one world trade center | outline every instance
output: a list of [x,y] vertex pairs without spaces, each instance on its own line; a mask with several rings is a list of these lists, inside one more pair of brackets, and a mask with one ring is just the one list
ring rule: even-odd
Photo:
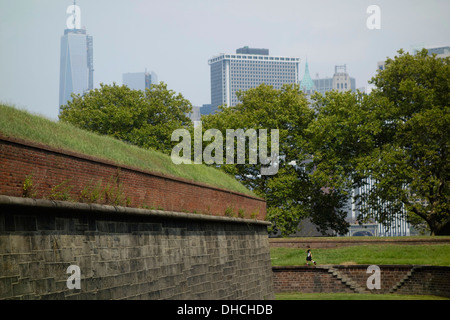
[[67,20],[67,29],[64,30],[64,34],[61,38],[60,76],[59,106],[67,104],[68,101],[71,101],[71,94],[73,93],[82,95],[93,88],[93,43],[92,36],[86,35],[86,28],[81,28],[80,17],[80,8],[74,4],[67,7],[67,13],[71,15]]

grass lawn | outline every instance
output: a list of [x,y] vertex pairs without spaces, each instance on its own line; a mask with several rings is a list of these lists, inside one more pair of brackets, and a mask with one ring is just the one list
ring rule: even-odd
[[[392,244],[380,245],[363,245],[347,247],[320,249],[312,249],[313,258],[319,265],[330,264],[373,264],[377,265],[386,264],[406,264],[427,265],[450,266],[450,245],[444,244],[416,245],[400,245]],[[306,252],[306,248],[270,248],[272,265],[277,266],[300,265],[305,264]]]
[[441,297],[437,296],[421,295],[408,295],[386,294],[378,294],[338,293],[279,293],[275,295],[276,300],[450,300],[449,298]]
[[254,196],[254,194],[232,177],[214,168],[199,164],[195,165],[183,164],[175,165],[172,161],[170,156],[153,150],[143,149],[123,142],[113,138],[86,131],[64,122],[50,120],[42,116],[35,115],[8,105],[0,103],[0,133],[6,136],[19,138],[43,144],[56,148],[80,153],[141,169],[207,184],[213,186]]

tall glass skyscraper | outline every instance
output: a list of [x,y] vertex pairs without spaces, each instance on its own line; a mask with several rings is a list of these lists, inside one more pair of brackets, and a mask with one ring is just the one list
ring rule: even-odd
[[73,29],[64,29],[64,34],[61,38],[60,74],[59,106],[67,104],[67,101],[71,100],[71,93],[83,94],[87,91],[93,89],[93,41],[92,36],[87,35],[85,29],[76,28],[75,24],[73,24]]
[[209,60],[209,64],[211,69],[211,107],[215,108],[220,105],[235,106],[238,102],[236,91],[240,90],[244,91],[258,86],[263,83],[268,85],[272,85],[275,89],[280,89],[283,84],[298,84],[298,79],[300,58],[275,56],[269,56],[269,50],[244,47],[236,50],[236,54],[222,54]]

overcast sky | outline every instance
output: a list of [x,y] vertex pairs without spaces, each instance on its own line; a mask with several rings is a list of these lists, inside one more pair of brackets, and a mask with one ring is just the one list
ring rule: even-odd
[[[311,76],[332,76],[335,65],[346,64],[348,73],[356,79],[357,87],[364,87],[375,73],[377,62],[396,55],[397,50],[402,48],[409,52],[415,46],[433,47],[450,45],[450,0],[415,1],[411,0],[307,0],[128,0],[76,0],[81,10],[81,24],[93,38],[94,52],[94,88],[102,84],[122,83],[122,74],[129,72],[142,72],[146,69],[157,73],[160,81],[167,83],[169,88],[181,93],[195,105],[210,104],[210,68],[207,60],[221,53],[235,53],[236,49],[245,46],[269,49],[270,54],[301,58],[300,81],[304,72],[304,62],[307,57]],[[0,0],[0,100],[57,120],[59,89],[60,43],[67,21],[66,8],[72,4],[73,0]],[[365,10],[373,3],[381,8],[381,30],[371,30],[366,27],[366,21],[370,15]]]

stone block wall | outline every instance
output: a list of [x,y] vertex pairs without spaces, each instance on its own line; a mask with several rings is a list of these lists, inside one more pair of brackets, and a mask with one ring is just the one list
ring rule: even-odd
[[[267,229],[268,223],[261,221],[194,214],[128,208],[89,204],[0,196],[0,299],[187,299],[234,299],[273,299],[274,295]],[[78,266],[80,271],[80,289],[69,287],[67,282],[73,275],[66,270],[72,265]]]

